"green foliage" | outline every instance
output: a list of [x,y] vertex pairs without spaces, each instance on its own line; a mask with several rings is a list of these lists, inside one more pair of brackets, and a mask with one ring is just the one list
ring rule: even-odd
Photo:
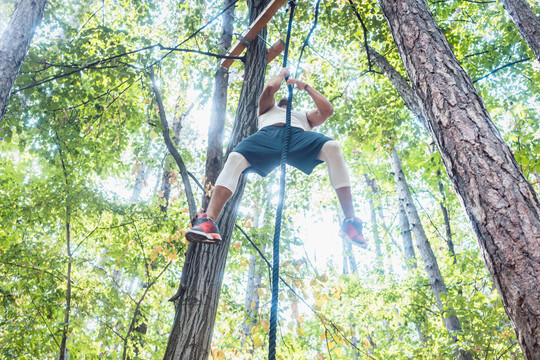
[[[174,306],[166,301],[178,290],[185,248],[183,232],[188,225],[187,203],[176,165],[168,164],[156,103],[147,75],[148,67],[154,65],[171,127],[174,119],[182,118],[178,149],[191,172],[202,180],[206,155],[206,127],[218,60],[198,54],[161,50],[156,44],[224,54],[219,46],[220,20],[214,21],[188,42],[183,42],[222,10],[222,2],[182,1],[107,0],[102,2],[51,1],[18,76],[0,135],[0,358],[57,358],[65,324],[68,350],[72,358],[162,358],[174,316]],[[339,247],[340,238],[311,232],[327,227],[339,228],[338,204],[322,166],[309,177],[293,169],[288,176],[287,204],[283,230],[282,276],[290,287],[281,283],[279,357],[285,359],[348,359],[365,356],[372,359],[453,358],[459,348],[467,349],[478,358],[520,359],[517,342],[461,207],[427,132],[407,109],[393,86],[366,57],[363,29],[348,1],[321,1],[319,19],[299,68],[295,67],[303,42],[313,24],[315,1],[298,3],[288,64],[298,76],[332,100],[336,112],[319,130],[339,140],[350,168],[358,215],[369,219],[368,198],[385,214],[386,231],[381,224],[365,224],[368,239],[377,228],[383,241],[384,275],[375,269],[373,252],[353,249],[359,273],[343,275],[341,254],[324,262],[324,250],[312,251],[309,246],[318,240],[316,248]],[[458,60],[472,78],[501,134],[511,147],[525,174],[538,191],[540,178],[540,142],[538,94],[539,68],[529,60],[505,66],[533,55],[499,4],[449,0],[429,3],[435,17],[450,42]],[[266,359],[270,291],[267,264],[239,231],[234,231],[210,356],[214,358]],[[394,242],[401,244],[395,189],[388,160],[391,147],[398,148],[426,230],[448,288],[444,304],[458,316],[464,329],[455,342],[445,328],[421,264],[409,274]],[[264,180],[252,175],[237,220],[269,260],[277,184],[275,173]],[[368,30],[367,39],[401,74],[406,75],[380,9],[374,1],[353,1]],[[242,83],[243,65],[237,60],[231,68],[225,139],[230,134]],[[280,10],[268,25],[268,43],[273,43],[285,34],[288,15]],[[262,280],[256,291],[259,301],[245,305],[247,275],[252,265]],[[448,208],[457,262],[448,254],[440,202]],[[249,27],[246,3],[238,2],[233,22],[235,34]],[[160,209],[165,204],[162,171],[170,171],[171,194],[167,213]],[[0,24],[6,22],[15,4],[11,0],[0,4]],[[295,108],[313,107],[307,94],[295,92]],[[138,174],[146,170],[142,196],[132,196]],[[68,264],[71,264],[69,322],[64,324],[68,294]],[[364,186],[364,174],[377,181],[377,195]],[[280,56],[268,65],[268,77],[281,67]]]

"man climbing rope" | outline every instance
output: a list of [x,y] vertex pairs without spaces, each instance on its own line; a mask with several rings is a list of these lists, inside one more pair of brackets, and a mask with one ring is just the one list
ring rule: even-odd
[[[217,243],[222,240],[215,222],[225,204],[235,191],[240,176],[244,171],[257,173],[264,177],[280,164],[281,151],[285,120],[287,103],[287,98],[282,98],[276,106],[274,96],[281,87],[282,82],[289,76],[289,70],[284,68],[266,84],[259,99],[258,110],[258,132],[239,143],[230,154],[216,182],[206,213],[199,216],[191,228],[186,231],[186,239],[191,242]],[[296,79],[290,78],[287,83],[307,92],[317,108],[306,112],[291,111],[291,135],[287,163],[309,175],[317,165],[323,162],[327,164],[330,181],[337,195],[345,217],[341,230],[353,243],[363,248],[367,247],[362,231],[362,221],[355,216],[348,171],[338,142],[320,133],[312,132],[312,128],[322,125],[333,113],[333,107],[325,97],[306,83]]]

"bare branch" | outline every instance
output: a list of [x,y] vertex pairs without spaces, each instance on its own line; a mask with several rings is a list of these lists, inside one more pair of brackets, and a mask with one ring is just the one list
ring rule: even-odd
[[526,58],[521,59],[504,65],[479,78],[473,81],[473,83],[475,83],[492,75],[501,70],[505,68],[510,67],[516,64],[528,61],[530,60],[530,57],[526,57]]
[[163,128],[162,132],[165,144],[170,153],[173,157],[179,169],[184,186],[190,214],[190,218],[194,218],[197,212],[196,203],[188,176],[189,176],[184,162],[176,147],[171,140],[169,128],[162,99],[155,79],[153,68],[150,68],[149,76],[152,82],[152,85],[158,106],[161,123]]
[[357,10],[352,0],[348,0],[350,5],[358,19],[363,29],[364,41],[364,46],[366,51],[368,62],[369,71],[372,71],[372,64],[369,51],[367,36],[367,29],[361,16]]

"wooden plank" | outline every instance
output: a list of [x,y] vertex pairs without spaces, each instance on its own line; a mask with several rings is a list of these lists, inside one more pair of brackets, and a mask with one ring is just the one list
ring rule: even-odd
[[[263,11],[255,20],[250,26],[247,31],[243,37],[248,41],[252,41],[259,33],[275,14],[279,8],[283,6],[283,4],[288,0],[272,0]],[[247,46],[239,40],[232,49],[227,55],[230,56],[240,56],[243,51]],[[224,59],[221,66],[228,69],[235,59]]]
[[282,52],[284,51],[285,47],[285,43],[283,40],[279,39],[276,43],[274,43],[271,47],[267,49],[267,63],[269,63],[274,59]]

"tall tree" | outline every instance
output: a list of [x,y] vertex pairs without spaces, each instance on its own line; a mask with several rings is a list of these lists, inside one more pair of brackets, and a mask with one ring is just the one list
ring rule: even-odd
[[[219,245],[211,246],[204,244],[190,244],[187,253],[180,286],[176,301],[176,314],[165,354],[164,359],[194,359],[206,360],[209,354],[219,297],[230,241],[236,218],[238,207],[245,184],[245,177],[242,176],[235,194],[227,204],[217,222],[220,229],[223,240]],[[265,41],[266,37],[266,28],[250,44],[246,52],[245,74],[233,130],[228,148],[228,153],[243,139],[256,131],[257,107],[257,102],[264,85],[264,79],[267,62]],[[267,0],[248,0],[250,22],[253,22],[266,6]]]
[[20,0],[17,4],[3,34],[0,37],[0,123],[5,113],[13,85],[18,75],[22,63],[27,53],[36,28],[41,21],[48,0]]
[[440,170],[437,170],[438,183],[438,187],[441,198],[440,197],[439,203],[443,216],[445,228],[446,241],[450,255],[452,256],[454,263],[457,263],[457,259],[454,245],[452,237],[452,232],[450,223],[450,219],[448,210],[446,206],[446,196],[444,187],[443,183],[441,179],[441,174]]
[[501,0],[503,6],[514,23],[518,30],[529,46],[538,60],[540,61],[540,18],[535,13],[533,9],[527,0]]
[[372,192],[368,198],[368,201],[370,209],[370,220],[372,228],[373,241],[375,246],[376,258],[376,268],[379,273],[384,274],[384,269],[383,256],[381,246],[381,240],[379,235],[377,217],[373,200],[375,196],[375,192],[373,186],[373,181],[375,180],[369,178],[369,176],[365,175],[365,179],[366,187],[372,189]]
[[404,251],[404,255],[406,266],[409,270],[413,269],[417,267],[417,262],[413,244],[412,239],[412,230],[408,220],[406,212],[402,202],[398,200],[400,225],[403,244]]
[[[457,333],[463,331],[458,317],[454,313],[453,308],[448,308],[443,299],[447,291],[446,285],[439,268],[438,263],[425,232],[411,194],[401,166],[401,160],[394,148],[391,155],[391,164],[399,199],[407,215],[407,218],[412,229],[417,247],[424,263],[424,268],[428,276],[430,284],[443,318],[444,325],[454,340],[457,340]],[[466,360],[472,359],[471,353],[463,349],[459,349],[459,359]]]
[[[425,120],[418,101],[407,79],[396,70],[388,61],[385,57],[372,48],[368,48],[371,58],[375,63],[387,77],[398,92],[409,110],[419,119],[421,124],[425,127]],[[439,179],[438,188],[442,198],[439,202],[445,223],[446,235],[446,240],[450,254],[456,263],[456,258],[450,225],[448,211],[445,205],[446,199],[444,191],[444,186],[440,177],[440,170],[437,170],[437,176]]]
[[528,183],[508,146],[501,137],[473,83],[456,59],[445,36],[438,27],[425,0],[380,0],[381,6],[406,69],[413,88],[418,98],[430,132],[440,152],[447,172],[461,199],[479,242],[487,266],[497,287],[526,359],[540,359],[540,330],[539,323],[540,296],[538,292],[540,285],[540,204],[532,186]]

